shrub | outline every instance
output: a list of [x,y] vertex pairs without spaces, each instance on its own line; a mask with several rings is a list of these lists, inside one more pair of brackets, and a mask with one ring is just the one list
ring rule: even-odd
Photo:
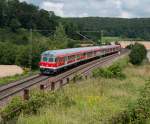
[[3,120],[9,120],[19,115],[22,110],[22,109],[24,105],[20,97],[14,97],[11,102],[9,105],[8,103],[8,105],[5,109],[0,112],[2,113],[0,113]]
[[39,91],[37,92],[36,92],[32,94],[31,95],[29,100],[24,103],[24,113],[31,113],[36,114],[39,108],[41,108],[46,102],[46,96],[43,92]]
[[93,71],[93,77],[97,77],[112,78],[125,78],[125,76],[122,72],[122,70],[121,66],[120,66],[117,64],[113,64],[113,65],[107,68],[103,68],[97,69]]
[[111,66],[107,69],[109,70],[113,73],[113,77],[118,78],[116,77],[123,78],[126,76],[122,73],[122,69],[121,66],[117,65],[119,64],[115,64]]
[[128,45],[125,47],[128,49],[132,49],[134,45],[132,44]]
[[102,77],[108,78],[112,78],[113,76],[113,72],[110,71],[112,70],[106,69],[99,69],[99,75]]
[[64,96],[61,95],[60,92],[56,93],[56,92],[51,93],[39,91],[33,91],[33,93],[31,95],[29,100],[28,101],[24,101],[19,97],[17,97],[13,98],[11,102],[2,110],[1,111],[1,116],[4,121],[5,122],[6,122],[13,119],[13,118],[18,117],[21,113],[28,114],[37,114],[37,113],[41,107],[42,108],[44,105],[48,105],[52,106],[57,104],[61,105],[65,107],[71,107],[71,106],[76,104],[76,102],[70,97],[66,95]]
[[129,53],[130,61],[131,63],[137,65],[141,64],[146,57],[147,52],[145,47],[144,46],[144,45],[137,43],[133,46],[133,47],[130,54]]

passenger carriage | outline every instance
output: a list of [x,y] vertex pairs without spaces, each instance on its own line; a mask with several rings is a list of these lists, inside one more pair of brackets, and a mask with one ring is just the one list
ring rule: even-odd
[[41,56],[41,62],[39,64],[41,73],[46,74],[52,74],[58,72],[59,70],[63,70],[63,69],[80,62],[88,60],[94,58],[102,56],[111,54],[117,52],[119,52],[121,47],[119,46],[121,45],[109,45],[107,46],[96,46],[92,47],[74,48],[70,49],[52,50],[43,52]]

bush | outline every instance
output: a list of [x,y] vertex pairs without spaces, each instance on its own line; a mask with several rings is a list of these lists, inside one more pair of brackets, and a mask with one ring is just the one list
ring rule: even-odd
[[0,113],[3,120],[6,121],[4,120],[9,120],[19,115],[22,110],[24,104],[23,103],[20,97],[14,97],[11,102],[9,105],[8,103],[8,105],[5,109],[0,112],[2,113]]
[[38,109],[42,107],[45,103],[46,105],[47,99],[48,96],[50,96],[46,94],[48,93],[44,93],[39,91],[37,92],[36,92],[31,95],[29,100],[28,101],[24,101],[19,97],[14,97],[10,103],[1,111],[1,116],[4,121],[8,121],[14,118],[19,116],[21,113],[22,112],[27,114],[32,113],[30,114],[35,113],[33,114],[37,113]]
[[134,45],[132,44],[128,45],[125,47],[128,49],[132,49]]
[[93,75],[93,77],[97,77],[112,78],[125,78],[125,76],[122,72],[122,70],[121,66],[120,66],[117,64],[113,64],[113,65],[107,68],[102,68],[94,70]]
[[133,46],[133,47],[130,54],[129,53],[130,61],[131,63],[137,65],[141,64],[146,57],[147,53],[145,46],[141,44],[137,43]]
[[62,92],[55,92],[51,93],[39,91],[33,91],[33,93],[31,95],[29,100],[28,101],[24,101],[19,97],[17,97],[13,98],[11,102],[2,110],[1,109],[1,113],[0,113],[3,120],[6,122],[13,119],[13,118],[18,117],[21,113],[28,114],[37,114],[37,113],[41,107],[42,108],[45,105],[51,105],[49,106],[57,105],[61,105],[65,107],[71,107],[71,106],[76,104],[74,100],[70,97],[66,95],[64,96],[63,97],[60,93]]
[[126,76],[122,73],[122,69],[121,66],[117,65],[119,64],[115,64],[111,66],[108,68],[113,74],[113,77],[118,78],[116,77],[123,78]]
[[42,107],[42,106],[46,104],[46,96],[43,92],[37,91],[39,92],[36,92],[31,95],[29,100],[24,103],[24,113],[30,113],[33,114],[31,113],[36,114],[38,110],[38,109]]
[[15,63],[15,60],[17,52],[18,47],[15,45],[11,43],[1,43],[0,41],[0,64],[3,64],[10,65]]

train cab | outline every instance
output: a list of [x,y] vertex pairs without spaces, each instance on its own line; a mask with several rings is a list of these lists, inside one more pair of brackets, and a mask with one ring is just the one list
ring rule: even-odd
[[56,59],[57,58],[53,56],[48,54],[42,54],[41,56],[41,60],[39,64],[40,67],[40,71],[43,73],[47,74],[55,72],[55,68],[57,67]]

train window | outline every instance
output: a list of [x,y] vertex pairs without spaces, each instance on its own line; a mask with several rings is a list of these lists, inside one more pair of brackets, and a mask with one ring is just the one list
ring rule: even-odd
[[61,62],[64,62],[65,61],[64,56],[62,59],[61,57]]
[[77,55],[77,59],[80,59],[80,55]]
[[55,58],[54,61],[57,62],[58,62],[58,58]]
[[49,58],[49,62],[53,62],[54,59],[53,58]]
[[48,58],[47,57],[43,57],[42,61],[47,62],[48,60]]

